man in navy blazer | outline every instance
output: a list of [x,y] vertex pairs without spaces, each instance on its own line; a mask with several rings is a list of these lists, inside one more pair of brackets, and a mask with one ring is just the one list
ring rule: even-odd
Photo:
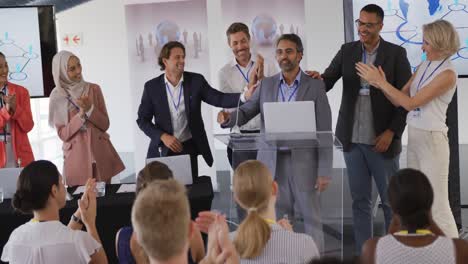
[[158,63],[165,72],[159,76],[145,83],[144,90],[138,112],[137,124],[140,128],[151,140],[147,154],[147,158],[190,154],[192,169],[192,176],[195,181],[198,175],[197,155],[201,154],[209,166],[213,165],[213,160],[208,141],[201,112],[202,101],[217,107],[228,108],[233,108],[250,96],[254,90],[255,85],[242,95],[238,93],[225,94],[211,87],[202,75],[184,71],[185,61],[185,47],[180,42],[172,41],[163,46],[158,59]]

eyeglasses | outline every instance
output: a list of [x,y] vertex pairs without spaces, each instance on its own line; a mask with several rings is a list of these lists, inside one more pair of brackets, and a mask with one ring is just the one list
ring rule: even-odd
[[377,25],[381,24],[381,22],[371,23],[365,23],[358,19],[355,20],[355,25],[358,27],[364,26],[368,29],[370,29]]

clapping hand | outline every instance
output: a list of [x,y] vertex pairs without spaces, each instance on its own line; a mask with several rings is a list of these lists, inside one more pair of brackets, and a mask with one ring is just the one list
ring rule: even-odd
[[82,221],[87,227],[90,226],[95,226],[96,212],[97,207],[96,202],[96,183],[95,179],[88,179],[86,184],[85,186],[85,190],[81,198],[78,203]]
[[79,98],[75,100],[80,108],[80,116],[82,116],[83,117],[85,113],[86,113],[91,109],[92,103],[89,97],[87,96],[82,96]]
[[5,95],[4,94],[3,99],[5,103],[5,106],[8,112],[13,113],[16,111],[16,94],[13,94],[9,95]]
[[240,263],[240,259],[235,247],[229,237],[229,230],[226,222],[226,218],[218,214],[215,214],[213,223],[210,224],[208,234],[207,252],[206,257],[199,263],[208,264],[224,264],[222,263],[235,264]]
[[359,61],[356,65],[357,74],[371,85],[377,88],[381,88],[381,84],[386,81],[386,77],[384,72],[380,65],[377,69],[377,67],[373,65],[369,64],[365,64]]
[[264,77],[264,59],[262,55],[258,54],[257,55],[256,61],[257,67],[256,71],[258,80],[262,80]]

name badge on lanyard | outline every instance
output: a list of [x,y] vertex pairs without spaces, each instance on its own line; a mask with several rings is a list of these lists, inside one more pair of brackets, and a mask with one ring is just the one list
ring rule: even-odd
[[418,108],[416,108],[409,113],[412,116],[410,117],[416,118],[420,118],[421,116],[421,110],[418,106]]
[[[363,84],[361,84],[361,87],[359,91],[359,95],[364,96],[369,96],[370,94],[370,85],[366,82],[368,81],[362,80]],[[364,64],[367,64],[367,54],[365,50],[364,50],[362,55]]]
[[[422,84],[424,84],[442,65],[447,59],[446,57],[433,71],[432,71],[426,79],[424,79],[426,73],[432,62],[429,62],[427,66],[420,79],[416,88],[416,93],[418,93],[421,88]],[[410,114],[413,118],[420,118],[421,116],[421,112],[422,112],[420,107],[418,107],[411,111]]]

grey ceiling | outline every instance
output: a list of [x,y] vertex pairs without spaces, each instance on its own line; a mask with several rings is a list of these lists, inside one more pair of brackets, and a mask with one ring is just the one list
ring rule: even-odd
[[60,12],[86,2],[90,1],[92,0],[0,0],[0,6],[17,6],[38,5],[55,5],[56,11],[56,12]]

